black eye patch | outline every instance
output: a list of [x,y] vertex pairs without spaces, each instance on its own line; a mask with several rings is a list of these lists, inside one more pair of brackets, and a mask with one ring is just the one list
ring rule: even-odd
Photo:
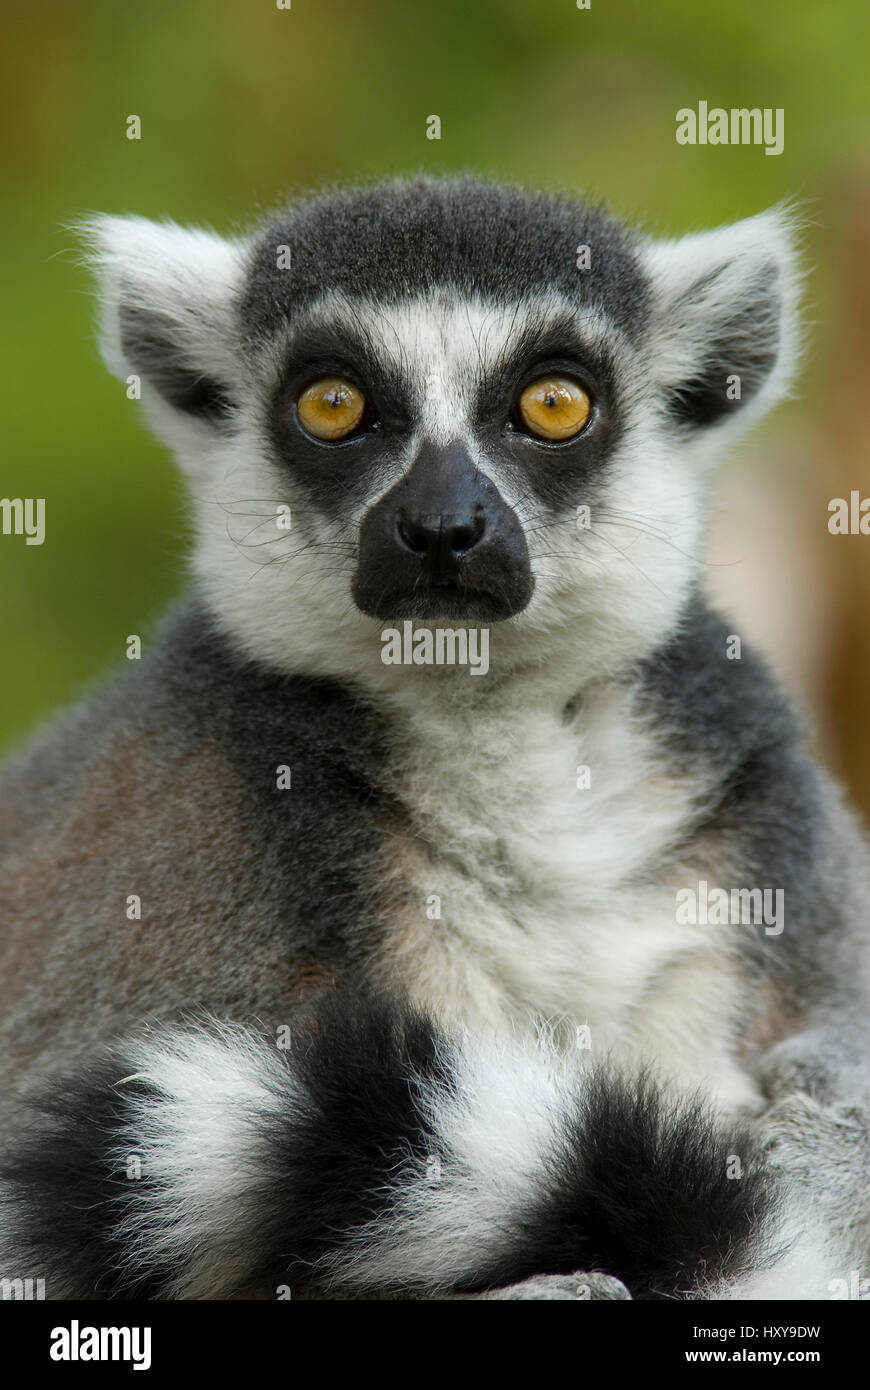
[[483,372],[477,400],[477,412],[480,419],[488,425],[511,418],[516,400],[522,390],[534,380],[549,371],[566,374],[577,379],[595,400],[611,408],[615,395],[616,375],[611,357],[579,332],[576,320],[568,315],[561,319],[525,324],[507,345],[499,360]]
[[386,351],[380,350],[374,336],[353,323],[334,328],[317,327],[294,336],[288,346],[276,398],[285,410],[309,382],[321,376],[340,376],[351,382],[361,390],[371,404],[378,419],[399,428],[410,424],[406,384],[391,364]]

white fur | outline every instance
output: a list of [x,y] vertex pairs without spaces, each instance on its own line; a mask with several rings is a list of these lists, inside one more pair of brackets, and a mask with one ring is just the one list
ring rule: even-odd
[[[246,243],[227,239],[208,230],[182,227],[172,222],[155,223],[138,216],[98,216],[85,223],[81,229],[90,249],[90,260],[99,277],[101,294],[100,334],[103,357],[110,371],[123,380],[136,370],[126,359],[122,348],[118,307],[121,302],[157,314],[169,323],[191,366],[240,392],[250,392],[251,384],[243,357],[238,350],[234,300],[242,286],[246,265]],[[191,478],[209,476],[209,458],[216,431],[208,424],[171,408],[145,380],[141,382],[142,402],[154,431],[179,454]]]
[[[675,923],[675,892],[703,876],[714,885],[728,866],[667,857],[690,830],[695,801],[704,791],[704,771],[672,768],[613,679],[668,635],[696,573],[704,535],[705,489],[713,459],[786,388],[795,357],[793,319],[796,280],[787,217],[773,213],[677,242],[649,242],[642,246],[656,306],[649,338],[633,346],[602,314],[551,291],[508,304],[438,292],[391,306],[328,294],[250,361],[238,362],[228,319],[245,262],[244,247],[203,234],[112,218],[99,232],[109,309],[121,291],[174,316],[195,357],[224,380],[258,382],[258,391],[241,390],[241,414],[232,434],[163,418],[193,487],[197,522],[195,578],[241,650],[278,668],[353,680],[370,690],[396,718],[394,788],[415,819],[422,841],[440,847],[438,867],[420,864],[420,918],[409,912],[390,964],[409,990],[437,1008],[496,1026],[507,1017],[564,1015],[591,1024],[598,1048],[650,1053],[684,1082],[704,1081],[730,1106],[755,1104],[754,1089],[729,1060],[737,1011],[737,985],[728,966],[735,929],[690,928]],[[525,526],[536,589],[525,611],[491,630],[490,674],[476,681],[461,669],[383,665],[380,623],[359,613],[350,597],[359,523],[373,496],[362,499],[336,526],[310,507],[268,455],[261,416],[293,335],[317,324],[347,322],[354,314],[389,369],[402,374],[416,418],[406,441],[377,483],[382,495],[412,463],[423,441],[462,438],[475,461],[499,487]],[[605,345],[616,361],[624,428],[586,532],[571,514],[556,521],[537,515],[520,482],[475,434],[472,408],[482,379],[530,326],[543,327],[570,312],[590,345]],[[692,375],[718,320],[731,314],[772,259],[782,281],[784,337],[776,368],[754,404],[691,442],[678,438],[661,416],[662,389]],[[421,913],[426,894],[438,892],[446,904],[439,931]],[[723,967],[701,980],[703,958],[718,951]],[[592,789],[576,789],[576,767],[590,765]],[[292,531],[275,525],[281,505],[292,507]],[[573,725],[563,719],[565,705],[580,694]]]
[[759,1246],[755,1252],[758,1267],[749,1269],[725,1283],[703,1290],[703,1296],[712,1300],[735,1301],[794,1301],[806,1300],[819,1301],[830,1298],[831,1281],[839,1276],[845,1267],[844,1253],[825,1232],[810,1204],[795,1197],[787,1200],[760,1237]]
[[[649,349],[653,380],[664,387],[689,378],[702,360],[716,322],[726,322],[735,309],[754,308],[751,293],[760,275],[773,269],[780,301],[774,312],[779,328],[779,348],[773,368],[756,397],[717,426],[718,447],[725,450],[791,388],[800,355],[798,313],[801,273],[795,248],[796,216],[779,207],[724,227],[669,240],[647,242],[644,258],[656,298],[658,325]],[[749,343],[758,328],[754,325],[749,334]]]
[[[352,680],[376,696],[394,718],[397,744],[389,776],[413,819],[419,841],[411,902],[388,967],[412,993],[443,1013],[501,1032],[543,1018],[590,1025],[595,1052],[654,1061],[683,1086],[706,1085],[728,1110],[757,1104],[754,1088],[731,1059],[739,999],[727,929],[677,926],[674,893],[703,876],[714,886],[728,865],[687,860],[677,852],[705,790],[704,769],[673,768],[635,716],[619,678],[669,634],[697,569],[704,536],[706,487],[714,461],[787,388],[797,354],[793,322],[797,283],[785,217],[771,213],[712,233],[643,247],[657,311],[648,340],[633,345],[602,316],[550,292],[511,305],[441,293],[391,307],[328,295],[307,312],[306,321],[342,323],[352,307],[391,370],[402,372],[417,414],[402,451],[378,481],[382,495],[412,463],[423,441],[463,438],[475,461],[500,488],[526,529],[535,589],[524,612],[491,630],[490,675],[477,681],[459,669],[383,666],[379,623],[358,613],[350,597],[358,530],[369,496],[336,525],[315,511],[268,455],[263,428],[264,402],[288,344],[280,337],[255,360],[241,361],[229,324],[245,261],[243,245],[116,218],[100,232],[109,316],[121,291],[172,316],[189,341],[193,361],[239,390],[242,407],[231,436],[152,406],[192,483],[198,537],[192,566],[197,583],[242,651],[275,667]],[[471,407],[483,371],[492,370],[524,327],[562,317],[569,309],[591,343],[604,341],[616,358],[625,425],[586,532],[573,518],[541,518],[517,481],[474,432]],[[470,1272],[480,1242],[529,1183],[558,1122],[561,1102],[550,1064],[515,1062],[498,1053],[471,1066],[460,1101],[432,1100],[456,1162],[436,1195],[420,1174],[409,1181],[402,1221],[381,1249],[361,1236],[360,1259],[390,1261],[409,1240],[433,1279],[441,1267]],[[780,267],[785,331],[776,367],[754,402],[689,443],[663,420],[662,391],[693,375],[717,319],[728,315],[770,258]],[[181,1194],[177,1235],[167,1228],[158,1239],[191,1243],[208,1184],[191,1173],[191,1155],[180,1129],[148,1139]],[[201,1099],[187,1097],[208,1163],[229,1143],[228,1106],[220,1101],[207,1058],[201,1061]],[[242,1062],[233,1079],[241,1104],[271,1105],[269,1086]],[[230,1233],[239,1189],[224,1175],[216,1185]],[[442,921],[425,918],[426,895],[442,898]],[[293,530],[279,531],[275,516],[284,504],[292,508]],[[592,769],[591,790],[575,787],[579,763]],[[191,1254],[187,1287],[199,1287],[205,1277]],[[109,330],[108,358],[122,375],[125,367]],[[168,1090],[187,1084],[164,1058]],[[691,286],[721,268],[708,286],[691,295]],[[579,696],[573,720],[563,718],[567,703]]]
[[[628,431],[611,466],[603,504],[593,510],[591,531],[578,530],[574,513],[557,522],[541,517],[519,482],[476,440],[468,419],[482,368],[490,371],[526,322],[544,323],[562,317],[569,305],[552,294],[512,308],[474,300],[462,304],[447,296],[404,304],[394,310],[364,303],[355,305],[392,367],[406,369],[409,388],[417,393],[419,416],[392,471],[378,481],[382,495],[412,463],[424,439],[463,436],[475,462],[494,480],[525,525],[536,589],[528,608],[494,631],[498,667],[505,671],[528,662],[541,665],[571,645],[579,674],[612,673],[669,632],[700,552],[702,474],[662,432],[640,360],[599,317],[574,311],[592,342],[603,336],[622,354],[623,376],[635,383]],[[199,523],[194,569],[206,595],[244,650],[280,668],[358,679],[380,690],[391,676],[380,660],[382,623],[358,613],[350,598],[357,530],[372,496],[335,527],[294,494],[292,479],[272,464],[262,447],[259,417],[253,410],[232,442],[210,444],[210,484],[194,491]],[[341,321],[348,312],[344,300],[332,299],[315,306],[306,321]],[[279,504],[292,506],[293,533],[280,533],[274,523]],[[191,459],[186,466],[198,479],[206,471],[200,459]]]
[[[353,311],[392,369],[402,372],[417,418],[391,473],[379,482],[383,493],[410,467],[422,441],[461,438],[526,526],[536,588],[526,611],[498,627],[496,660],[501,670],[548,663],[570,646],[581,675],[611,674],[662,640],[696,570],[703,544],[706,482],[711,462],[786,389],[795,358],[794,305],[797,281],[786,215],[775,212],[675,242],[649,242],[643,249],[658,309],[651,340],[635,348],[599,313],[551,291],[512,305],[439,293],[393,306],[331,294],[312,306],[289,333],[318,322],[344,323]],[[277,378],[288,340],[279,335],[256,360],[241,355],[232,308],[246,268],[245,244],[138,218],[107,218],[91,225],[103,282],[105,353],[114,371],[126,373],[115,326],[119,295],[169,316],[190,348],[190,360],[238,391],[243,409],[231,439],[145,395],[157,430],[172,444],[191,483],[198,524],[194,571],[210,602],[245,652],[282,668],[360,680],[381,689],[387,676],[379,657],[381,624],[358,613],[349,595],[362,505],[331,526],[296,494],[288,473],[271,462],[264,444],[261,396]],[[469,412],[480,381],[530,323],[545,324],[570,312],[591,344],[604,342],[616,357],[628,427],[609,467],[605,496],[593,513],[591,531],[578,530],[573,515],[544,525],[517,482],[475,437]],[[728,313],[764,262],[777,262],[784,291],[784,341],[776,369],[758,397],[723,425],[677,444],[660,417],[661,388],[691,374],[717,316]],[[685,300],[686,291],[704,274],[725,266],[708,291]],[[278,530],[275,516],[282,505],[292,508],[293,530]]]
[[438,1168],[408,1164],[393,1177],[394,1210],[389,1217],[349,1233],[347,1245],[323,1265],[322,1273],[349,1289],[377,1284],[439,1290],[468,1283],[496,1256],[509,1253],[516,1243],[510,1220],[535,1194],[545,1192],[553,1151],[564,1128],[570,1102],[570,1088],[580,1080],[577,1068],[569,1069],[544,1036],[523,1046],[517,1040],[498,1043],[467,1034],[458,1036],[451,1089],[419,1084],[420,1101],[437,1134],[433,1152]]
[[[390,366],[404,375],[417,418],[391,475],[380,480],[383,493],[412,462],[422,441],[462,437],[475,459],[497,483],[526,526],[536,590],[526,611],[498,627],[501,669],[529,662],[544,663],[570,644],[585,675],[610,674],[661,640],[696,569],[704,538],[704,489],[711,462],[788,387],[797,352],[795,321],[797,277],[788,215],[772,211],[727,227],[673,241],[649,241],[641,249],[653,286],[656,311],[650,340],[635,348],[599,313],[553,292],[509,304],[439,293],[390,307],[368,300],[326,296],[291,327],[293,334],[326,319],[340,326],[354,312]],[[198,528],[194,570],[215,609],[246,652],[281,667],[383,684],[378,623],[357,613],[349,595],[361,505],[336,529],[305,505],[287,474],[269,460],[264,443],[260,394],[275,382],[288,341],[280,335],[255,361],[240,350],[234,306],[247,266],[246,243],[138,218],[96,218],[89,230],[102,283],[104,352],[113,371],[127,373],[118,337],[117,308],[120,297],[169,317],[192,362],[236,390],[243,406],[239,429],[229,438],[144,394],[157,430],[171,443],[192,483]],[[606,496],[593,515],[591,532],[578,531],[572,515],[544,526],[515,480],[475,437],[469,411],[483,372],[491,370],[529,323],[543,324],[572,312],[591,345],[604,342],[616,358],[628,428],[609,468]],[[772,261],[777,265],[783,298],[783,341],[775,369],[756,399],[715,429],[678,444],[661,420],[661,389],[691,375],[717,322],[739,303],[761,268]],[[281,532],[274,521],[280,505],[292,507],[293,530]],[[712,271],[721,271],[707,288],[689,296],[691,287]]]
[[[738,947],[740,927],[685,926],[675,922],[676,891],[703,877],[716,883],[725,866],[670,853],[689,835],[706,788],[703,773],[670,766],[648,731],[630,714],[630,693],[604,682],[586,687],[577,716],[567,724],[562,715],[571,674],[557,668],[513,679],[472,704],[454,696],[457,680],[413,684],[387,698],[396,718],[391,785],[411,814],[419,846],[438,846],[438,853],[402,855],[397,871],[415,884],[408,907],[386,952],[387,975],[441,1014],[497,1030],[511,1020],[563,1018],[571,1039],[573,1021],[590,1026],[594,1054],[655,1061],[688,1088],[703,1083],[727,1107],[754,1106],[758,1096],[732,1058],[741,984],[730,963]],[[432,893],[440,898],[441,919],[432,921],[423,909]],[[592,771],[589,789],[576,787],[578,764]]]
[[[294,1104],[303,1105],[281,1056],[258,1043],[241,1028],[215,1025],[214,1030],[156,1031],[130,1045],[138,1070],[118,1080],[119,1094],[126,1094],[133,1113],[124,1137],[112,1154],[118,1173],[124,1173],[131,1153],[141,1155],[143,1187],[130,1178],[125,1220],[125,1234],[131,1267],[139,1272],[152,1261],[168,1261],[173,1269],[172,1295],[180,1298],[219,1297],[244,1277],[252,1252],[246,1237],[255,1218],[269,1169],[263,1150],[263,1131],[292,1115]],[[156,1093],[144,1099],[130,1087],[133,1080],[145,1080]]]
[[[339,1293],[393,1286],[432,1294],[467,1284],[517,1247],[514,1222],[551,1191],[556,1153],[587,1082],[587,1063],[582,1053],[565,1054],[547,1030],[496,1038],[462,1029],[445,1036],[443,1062],[450,1085],[419,1076],[409,1078],[421,1110],[435,1131],[430,1162],[408,1159],[393,1170],[385,1216],[344,1233],[340,1246],[311,1273]],[[283,1057],[239,1028],[213,1027],[208,1030],[157,1030],[133,1044],[138,1072],[117,1081],[120,1094],[136,1079],[147,1081],[156,1093],[146,1100],[128,1093],[132,1114],[112,1157],[121,1172],[133,1152],[142,1156],[143,1188],[131,1179],[123,1228],[130,1267],[138,1273],[169,1260],[175,1272],[166,1293],[178,1298],[225,1297],[254,1272],[258,1251],[250,1236],[279,1183],[293,1179],[276,1171],[267,1151],[271,1128],[305,1121],[319,1099],[305,1093],[293,1073],[293,1051]],[[822,1298],[844,1263],[818,1233],[810,1212],[788,1203],[755,1236],[756,1266],[724,1283],[685,1290],[686,1295],[711,1299]]]

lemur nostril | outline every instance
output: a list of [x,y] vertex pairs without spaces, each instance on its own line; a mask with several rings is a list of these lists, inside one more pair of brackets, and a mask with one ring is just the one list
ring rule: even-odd
[[485,528],[485,520],[482,512],[477,512],[470,523],[457,523],[449,528],[444,528],[443,536],[453,554],[461,554],[473,548],[482,538]]
[[472,529],[467,526],[457,525],[444,532],[444,538],[446,545],[453,554],[460,554],[470,549],[474,542]]
[[405,548],[416,554],[426,555],[430,549],[434,539],[437,539],[438,531],[433,532],[423,524],[411,522],[401,510],[396,517],[396,532],[399,539]]
[[401,544],[414,554],[431,559],[447,556],[461,556],[473,548],[483,537],[486,525],[483,510],[479,509],[471,520],[461,521],[449,516],[434,515],[411,520],[403,510],[396,514],[396,533]]

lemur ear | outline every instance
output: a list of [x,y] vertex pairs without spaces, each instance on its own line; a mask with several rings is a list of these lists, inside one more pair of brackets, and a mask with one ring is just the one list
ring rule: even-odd
[[239,376],[235,303],[244,268],[243,245],[203,230],[182,228],[172,223],[154,223],[136,216],[105,216],[89,220],[82,228],[97,274],[102,302],[101,341],[103,356],[110,370],[123,379],[132,373],[141,377],[143,398],[152,391],[163,404],[191,420],[218,427],[231,415]]
[[689,428],[705,427],[735,414],[757,416],[787,391],[798,357],[797,310],[799,283],[792,218],[776,209],[720,229],[675,240],[648,243],[645,261],[653,286],[655,308],[651,357],[672,419]]

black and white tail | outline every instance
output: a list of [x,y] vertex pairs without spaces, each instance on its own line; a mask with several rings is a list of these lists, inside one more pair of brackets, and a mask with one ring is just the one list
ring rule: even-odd
[[752,1296],[753,1280],[768,1294],[765,1266],[778,1264],[779,1208],[748,1130],[720,1130],[700,1102],[675,1102],[648,1077],[631,1081],[559,1055],[543,1041],[506,1046],[444,1031],[416,1009],[382,1000],[359,1002],[338,995],[325,1001],[292,1033],[288,1049],[238,1027],[218,1025],[150,1030],[44,1096],[3,1162],[0,1178],[0,1277],[44,1276],[47,1298],[199,1298],[276,1297],[279,1287],[307,1297],[443,1297],[501,1288],[538,1275],[598,1271],[618,1277],[635,1298]]

